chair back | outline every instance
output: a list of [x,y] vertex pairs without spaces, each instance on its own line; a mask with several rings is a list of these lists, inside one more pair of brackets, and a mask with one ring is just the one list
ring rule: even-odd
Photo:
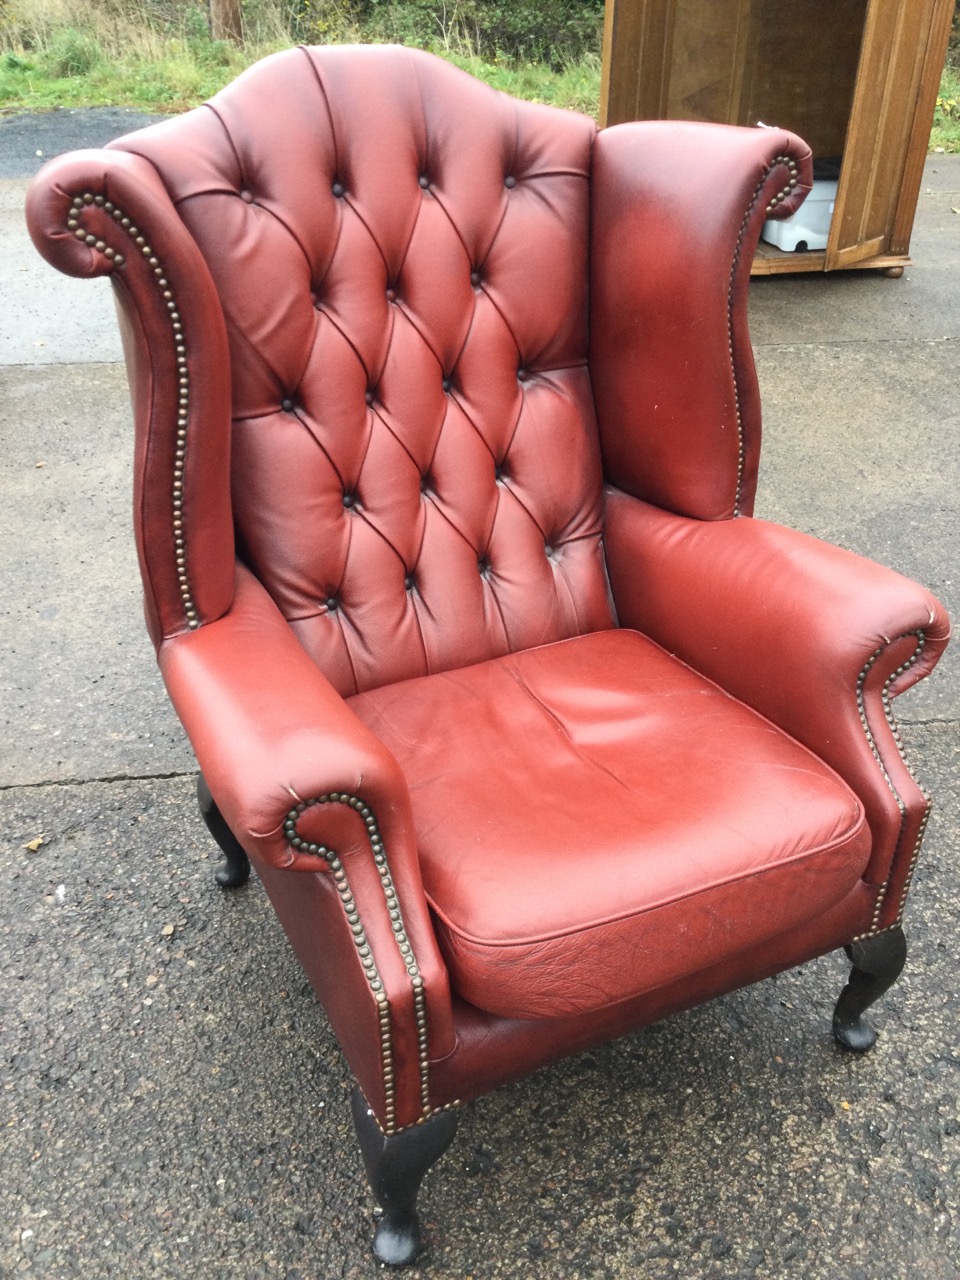
[[239,554],[262,581],[308,650],[342,694],[455,667],[612,625],[601,547],[601,467],[587,360],[589,184],[595,125],[587,117],[509,99],[433,56],[401,47],[294,49],[261,62],[202,108],[116,143],[152,162],[209,267],[225,314],[232,379],[232,501]]

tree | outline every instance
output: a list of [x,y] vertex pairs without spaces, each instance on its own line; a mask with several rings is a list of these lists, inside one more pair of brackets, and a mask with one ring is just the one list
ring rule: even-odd
[[210,28],[212,38],[216,40],[229,40],[241,45],[243,40],[241,0],[209,0]]

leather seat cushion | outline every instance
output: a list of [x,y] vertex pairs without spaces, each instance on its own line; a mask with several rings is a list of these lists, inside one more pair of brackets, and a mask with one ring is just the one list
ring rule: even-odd
[[817,916],[855,886],[868,861],[871,840],[859,800],[829,768],[784,733],[635,631],[615,630],[589,634],[460,669],[398,683],[357,696],[349,704],[395,754],[409,780],[427,896],[455,992],[476,1006],[503,1017],[549,1018],[601,1008],[669,983]]

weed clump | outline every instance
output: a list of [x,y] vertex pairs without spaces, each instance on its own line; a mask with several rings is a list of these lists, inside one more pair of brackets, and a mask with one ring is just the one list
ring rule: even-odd
[[104,53],[98,41],[93,35],[73,27],[67,27],[54,32],[39,60],[40,68],[48,75],[54,78],[86,76],[103,63]]

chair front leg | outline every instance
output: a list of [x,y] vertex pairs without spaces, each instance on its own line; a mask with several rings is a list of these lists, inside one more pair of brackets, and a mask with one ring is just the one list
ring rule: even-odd
[[438,1112],[426,1120],[390,1135],[384,1134],[361,1092],[355,1087],[352,1094],[352,1113],[364,1163],[372,1191],[383,1212],[376,1231],[373,1247],[375,1255],[383,1263],[396,1267],[408,1265],[415,1260],[423,1245],[416,1209],[416,1201],[422,1180],[427,1171],[444,1153],[454,1138],[459,1120],[455,1110]]
[[872,1048],[877,1038],[876,1030],[862,1017],[865,1010],[891,987],[902,971],[906,958],[906,943],[902,928],[896,926],[876,935],[860,939],[844,949],[853,966],[847,985],[843,989],[836,1006],[833,1018],[833,1033],[838,1043],[844,1048],[857,1052],[864,1052]]

